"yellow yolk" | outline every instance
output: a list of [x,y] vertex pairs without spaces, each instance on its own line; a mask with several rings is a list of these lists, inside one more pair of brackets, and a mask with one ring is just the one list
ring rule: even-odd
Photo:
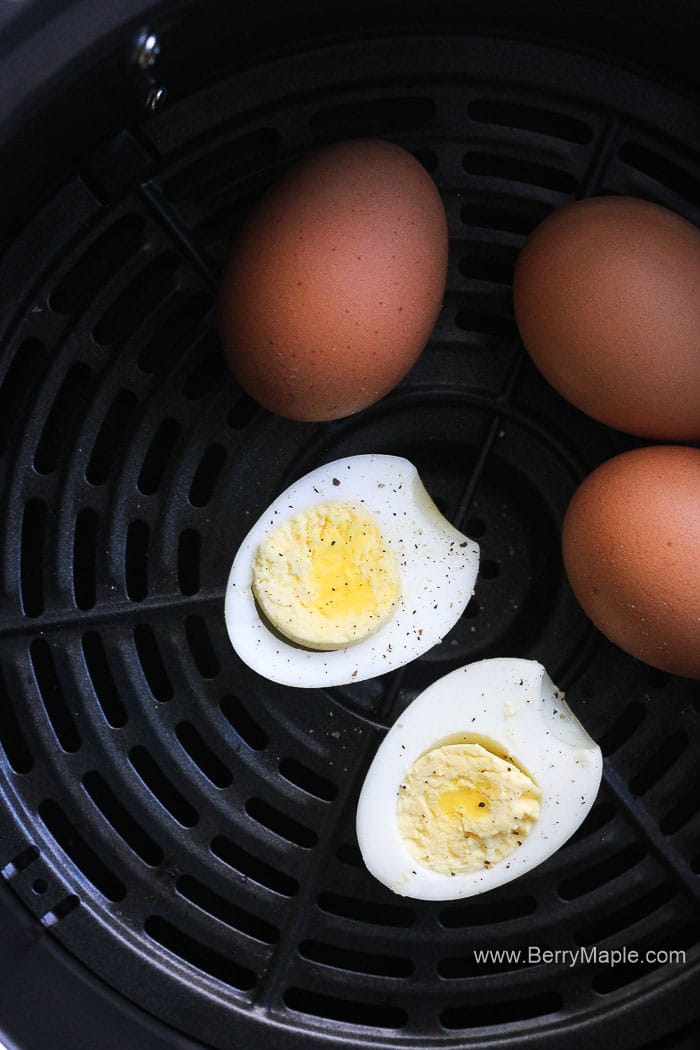
[[386,547],[377,524],[363,507],[340,501],[329,501],[305,509],[277,526],[258,547],[253,560],[253,591],[258,604],[270,623],[286,637],[304,647],[329,650],[345,647],[371,635],[389,618],[400,595],[399,571],[394,556]]
[[539,816],[541,794],[534,780],[507,757],[500,757],[477,743],[458,743],[435,748],[416,759],[399,789],[397,808],[399,830],[412,856],[427,867],[445,875],[476,871],[503,860],[521,844]]

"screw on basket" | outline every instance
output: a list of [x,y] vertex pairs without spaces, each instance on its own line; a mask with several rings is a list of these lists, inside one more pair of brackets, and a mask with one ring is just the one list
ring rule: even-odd
[[168,93],[167,87],[158,81],[153,71],[161,51],[159,37],[147,27],[143,27],[138,33],[128,55],[128,75],[133,85],[140,109],[147,115],[155,114],[165,103]]

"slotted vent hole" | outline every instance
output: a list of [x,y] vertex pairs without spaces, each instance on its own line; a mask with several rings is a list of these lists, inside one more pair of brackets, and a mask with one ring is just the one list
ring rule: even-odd
[[129,751],[129,759],[133,768],[152,795],[170,815],[184,828],[192,828],[198,823],[198,813],[162,771],[149,752],[142,745],[138,745]]
[[275,893],[285,897],[293,897],[298,893],[299,885],[296,879],[245,850],[239,845],[224,836],[218,836],[211,842],[211,852],[221,861],[245,879],[249,879],[261,886]]
[[242,741],[250,748],[255,751],[264,750],[268,744],[268,735],[257,723],[239,698],[232,695],[227,695],[221,698],[220,707],[223,715]]
[[244,395],[237,398],[227,416],[227,423],[230,428],[234,430],[241,430],[246,427],[259,410],[258,404],[250,397]]
[[468,106],[468,114],[473,121],[542,134],[576,144],[588,144],[592,138],[592,129],[584,122],[577,118],[564,113],[505,100],[491,99],[473,99]]
[[334,783],[311,769],[296,759],[290,757],[280,760],[279,769],[283,777],[307,793],[323,801],[332,801],[337,797],[338,789]]
[[221,759],[209,746],[196,728],[190,722],[180,722],[176,727],[175,731],[178,740],[185,751],[202,774],[216,787],[223,789],[229,787],[234,780],[230,770]]
[[303,958],[327,967],[373,976],[397,978],[408,978],[414,971],[414,964],[410,959],[398,956],[367,953],[336,945],[314,940],[306,940],[299,945],[299,952]]
[[83,786],[99,811],[116,833],[144,863],[150,866],[156,866],[163,862],[163,851],[141,825],[136,821],[117,797],[99,772],[90,770],[83,776]]
[[559,893],[563,900],[572,900],[598,889],[632,869],[646,857],[648,852],[646,846],[641,843],[632,843],[596,864],[592,865],[584,871],[561,882],[559,888]]
[[364,862],[359,847],[354,844],[348,843],[343,843],[338,848],[336,854],[338,860],[342,863],[354,868],[362,870],[364,866]]
[[40,920],[45,927],[50,927],[61,921],[77,909],[80,905],[80,899],[76,894],[71,894],[66,897],[55,905],[53,909],[43,915]]
[[60,314],[78,313],[83,310],[94,297],[143,245],[144,221],[140,215],[130,214],[121,217],[88,247],[69,271],[62,279],[50,296],[49,303],[52,310]]
[[635,795],[640,796],[652,789],[672,768],[688,747],[689,741],[685,733],[679,730],[669,736],[644,764],[640,770],[629,780],[630,789]]
[[201,616],[192,614],[185,619],[185,632],[188,646],[196,667],[203,679],[210,680],[216,678],[220,671],[220,664],[214,649],[205,620]]
[[175,252],[165,251],[153,258],[133,279],[106,311],[93,328],[93,338],[99,346],[110,346],[118,342],[127,341],[167,297],[175,287],[175,275],[180,265],[180,258]]
[[52,799],[46,799],[40,803],[38,810],[40,818],[57,844],[100,894],[112,902],[118,902],[126,897],[126,886],[88,843],[69,820],[59,803]]
[[192,505],[198,508],[203,508],[209,503],[215,486],[224,464],[226,453],[222,445],[211,445],[205,451],[196,470],[190,487],[189,498]]
[[91,402],[92,371],[88,365],[82,362],[76,362],[69,369],[60,386],[44,426],[34,457],[34,467],[39,474],[48,475],[56,469],[61,457],[70,447]]
[[660,820],[660,830],[667,835],[675,834],[689,823],[700,811],[700,778],[696,777],[691,783],[690,787],[685,790]]
[[413,925],[415,918],[415,912],[410,908],[406,906],[363,900],[359,898],[351,897],[329,891],[323,891],[317,898],[318,907],[323,911],[338,917],[365,924],[397,928],[407,928]]
[[246,811],[251,818],[277,836],[290,843],[305,849],[312,849],[318,841],[316,833],[309,828],[279,810],[263,799],[257,798],[250,798],[245,805]]
[[340,132],[347,134],[354,131],[365,134],[372,130],[384,129],[394,131],[421,127],[433,121],[435,116],[435,102],[430,98],[406,96],[402,97],[381,97],[345,103],[320,109],[311,115],[309,125],[316,137],[326,139]]
[[514,234],[526,237],[551,212],[551,208],[542,206],[538,208],[528,207],[518,207],[515,202],[509,204],[487,199],[477,202],[465,204],[461,210],[461,221],[466,226]]
[[700,204],[700,170],[689,170],[635,141],[627,141],[620,147],[619,156],[622,161],[696,205]]
[[226,184],[248,173],[255,173],[267,167],[275,158],[279,145],[279,134],[275,128],[261,128],[232,140],[223,143],[208,151],[163,181],[162,188],[164,194],[172,201],[178,201],[186,198],[199,200],[204,195],[219,187],[223,180]]
[[140,624],[135,627],[134,632],[135,647],[139,661],[154,699],[160,702],[167,702],[172,699],[174,692],[171,680],[168,675],[152,628],[147,624]]
[[465,307],[458,310],[455,316],[455,323],[458,328],[466,332],[496,337],[509,340],[517,340],[518,334],[515,323],[510,317],[469,307]]
[[142,602],[148,595],[148,572],[150,537],[150,530],[147,522],[140,520],[133,520],[128,526],[125,551],[125,582],[127,595],[132,602]]
[[159,945],[196,969],[232,987],[242,991],[248,991],[254,988],[257,983],[257,976],[253,970],[203,944],[190,936],[161,916],[155,915],[147,918],[144,924],[145,932]]
[[[674,957],[669,957],[668,952],[682,952],[695,946],[700,938],[700,921],[691,921],[675,931],[675,935],[668,935],[662,943],[641,951],[642,958],[636,963],[629,962],[607,967],[592,978],[592,987],[599,994],[603,995],[613,993],[639,980],[648,974],[672,961]],[[676,955],[676,965],[679,960]]]
[[211,299],[209,295],[199,292],[186,296],[182,295],[174,304],[168,316],[149,341],[139,356],[137,363],[139,368],[146,374],[160,376],[172,368],[173,361],[191,346],[201,328],[202,323],[211,306]]
[[34,765],[34,759],[16,717],[2,667],[0,665],[0,745],[4,751],[11,768],[15,773],[22,774],[30,773]]
[[459,261],[459,271],[466,278],[492,283],[510,286],[512,282],[514,267],[518,252],[517,249],[494,245],[474,246]]
[[91,508],[84,508],[79,511],[76,520],[73,553],[73,582],[74,596],[77,607],[82,610],[92,609],[96,601],[96,566],[99,519],[97,512]]
[[65,752],[72,753],[79,751],[82,742],[69,708],[68,702],[60,681],[50,644],[43,639],[37,639],[30,645],[30,656],[38,689],[49,721],[60,745]]
[[641,703],[633,702],[624,709],[612,725],[599,739],[598,743],[604,756],[608,757],[616,753],[634,734],[644,721],[646,717],[646,709]]
[[127,713],[111,671],[102,639],[99,633],[95,631],[89,631],[83,636],[82,647],[89,676],[98,702],[108,724],[113,728],[120,728],[127,724]]
[[479,902],[447,906],[439,913],[439,921],[442,926],[449,929],[469,928],[474,926],[489,925],[496,923],[513,921],[525,918],[535,913],[537,906],[537,899],[528,895],[500,900],[484,900]]
[[[20,344],[0,386],[0,454],[4,453],[12,436],[17,433],[17,420],[22,418],[27,406],[31,403],[33,390],[43,370],[47,357],[47,348],[37,338],[27,338]],[[24,428],[19,428],[22,433]]]
[[607,824],[615,818],[616,814],[616,810],[614,804],[608,801],[597,801],[581,825],[568,841],[567,845],[571,845],[599,831]]
[[202,399],[230,377],[223,355],[218,345],[214,345],[208,352],[203,353],[183,383],[182,392],[187,399],[193,401]]
[[531,995],[525,998],[502,1000],[465,1006],[454,1006],[444,1009],[440,1015],[440,1022],[447,1029],[467,1029],[512,1024],[556,1013],[562,1009],[564,1001],[561,995],[555,992],[548,992]]
[[389,1005],[370,1003],[330,996],[304,988],[292,987],[284,992],[284,1003],[293,1011],[354,1026],[390,1029],[400,1029],[407,1024],[408,1014],[401,1008]]
[[194,595],[200,590],[200,583],[201,538],[199,532],[193,529],[186,529],[180,534],[178,542],[177,565],[178,585],[180,592],[184,595]]
[[176,889],[186,900],[229,927],[265,944],[275,944],[279,938],[279,930],[272,924],[223,897],[191,876],[181,876],[176,883]]
[[527,184],[546,189],[562,194],[571,195],[577,192],[578,184],[574,176],[565,171],[520,157],[512,157],[506,155],[474,152],[465,155],[462,162],[464,170],[471,175]]
[[624,930],[645,919],[668,903],[676,894],[676,889],[669,883],[663,883],[642,896],[607,914],[584,927],[576,931],[574,940],[578,945],[587,946],[600,942]]
[[[473,949],[469,955],[449,957],[439,961],[437,968],[438,975],[447,980],[462,980],[512,972],[537,964],[528,960],[529,945],[510,945],[501,952],[490,952],[486,946],[482,949],[486,954],[480,959],[477,954],[478,948]],[[542,953],[547,950],[549,946],[538,941],[538,947]]]
[[44,558],[47,529],[48,511],[45,502],[39,499],[30,499],[25,505],[22,524],[20,580],[23,610],[26,616],[33,618],[39,616],[44,612],[45,604],[44,590],[45,582]]
[[86,478],[90,484],[97,486],[103,484],[108,480],[121,452],[126,445],[139,400],[133,392],[126,390],[121,390],[110,406],[99,430],[86,470]]
[[152,495],[157,492],[182,432],[182,427],[177,421],[171,418],[166,418],[159,425],[144,458],[137,484],[139,491],[145,495]]

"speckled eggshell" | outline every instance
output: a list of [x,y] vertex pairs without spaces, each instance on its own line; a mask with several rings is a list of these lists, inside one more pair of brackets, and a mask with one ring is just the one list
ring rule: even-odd
[[573,591],[586,613],[603,634],[633,656],[663,671],[700,679],[700,450],[689,446],[658,445],[628,451],[603,463],[582,482],[568,506],[563,525],[563,560]]
[[515,316],[524,345],[542,374],[559,393],[590,416],[617,429],[639,436],[675,441],[700,439],[700,232],[690,221],[661,206],[634,198],[596,197],[564,206],[547,217],[528,238],[516,264],[513,292]]
[[448,234],[444,206],[434,181],[418,161],[402,147],[380,140],[350,140],[319,149],[294,166],[265,194],[234,243],[222,277],[219,300],[219,329],[226,359],[243,388],[263,406],[284,417],[305,421],[331,420],[353,414],[380,399],[406,375],[426,345],[441,307],[446,281]]

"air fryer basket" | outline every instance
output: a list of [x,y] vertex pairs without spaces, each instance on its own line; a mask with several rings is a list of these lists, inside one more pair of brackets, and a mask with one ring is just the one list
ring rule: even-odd
[[[52,169],[8,174],[7,241],[0,264],[0,421],[2,593],[0,643],[0,1039],[20,1048],[365,1048],[695,1047],[700,955],[700,686],[636,663],[599,635],[577,607],[563,576],[558,537],[564,508],[576,485],[598,462],[638,442],[583,417],[537,375],[519,344],[510,302],[513,262],[529,231],[551,210],[576,197],[605,193],[648,197],[700,222],[699,101],[666,70],[647,71],[544,34],[454,21],[346,19],[334,33],[271,28],[267,50],[241,29],[227,70],[211,4],[202,5],[198,38],[183,4],[111,30],[103,44],[105,80],[131,96],[109,106],[83,97],[91,128],[80,152],[68,128]],[[389,138],[411,150],[432,174],[444,198],[452,238],[447,293],[433,339],[409,377],[381,403],[349,419],[318,426],[273,418],[240,392],[222,361],[212,306],[227,245],[253,200],[294,159],[317,144],[358,134]],[[404,455],[415,462],[439,507],[482,545],[479,586],[464,616],[440,646],[400,672],[341,689],[297,690],[267,683],[241,664],[229,645],[223,619],[224,587],[232,556],[251,523],[286,484],[324,461],[370,450]],[[364,773],[386,728],[429,681],[468,661],[498,654],[540,659],[605,753],[604,783],[592,812],[573,839],[539,869],[507,886],[462,903],[425,903],[394,897],[364,871],[354,836],[354,808]],[[683,950],[685,963],[477,963],[475,949],[528,949]],[[157,33],[161,55],[134,51],[146,26]],[[206,74],[205,47],[218,57]]]

